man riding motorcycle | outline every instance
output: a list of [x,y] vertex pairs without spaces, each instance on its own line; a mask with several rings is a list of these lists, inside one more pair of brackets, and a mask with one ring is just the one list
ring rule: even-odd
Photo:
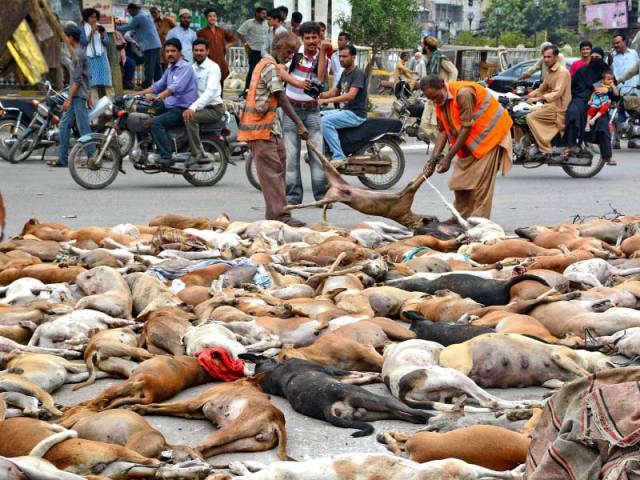
[[198,96],[194,72],[190,64],[183,59],[181,54],[182,46],[178,39],[173,38],[166,41],[164,45],[164,50],[169,66],[160,80],[153,83],[151,87],[141,91],[140,94],[146,94],[148,101],[162,100],[164,108],[160,109],[153,118],[151,124],[151,133],[160,153],[159,158],[150,157],[156,164],[169,165],[173,164],[171,142],[167,132],[167,128],[184,126],[183,112],[195,102]]
[[193,52],[194,62],[192,66],[197,86],[198,98],[182,114],[186,126],[193,162],[199,162],[206,156],[201,143],[199,132],[199,125],[205,123],[217,123],[223,118],[225,111],[222,99],[221,76],[221,71],[218,65],[208,58],[209,52],[208,42],[203,38],[197,38],[193,43]]
[[571,99],[571,78],[568,70],[559,63],[559,49],[552,45],[545,48],[543,54],[543,61],[548,69],[548,73],[540,87],[529,94],[527,102],[533,104],[541,101],[545,104],[541,107],[537,108],[527,115],[526,120],[536,141],[539,150],[546,155],[550,155],[554,152],[551,143],[558,133],[564,130],[565,114]]

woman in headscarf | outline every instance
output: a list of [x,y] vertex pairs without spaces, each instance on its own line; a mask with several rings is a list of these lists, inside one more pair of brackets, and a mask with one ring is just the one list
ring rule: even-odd
[[[564,158],[570,156],[581,141],[598,144],[601,156],[609,166],[617,163],[612,159],[611,138],[609,128],[609,116],[605,115],[599,118],[589,133],[585,131],[587,119],[588,102],[595,89],[595,85],[602,80],[602,73],[609,70],[609,66],[604,60],[604,52],[602,48],[596,46],[592,51],[590,63],[577,70],[572,77],[571,87],[572,99],[566,113],[566,124],[564,137],[567,147],[563,153]],[[612,95],[616,96],[615,89]]]
[[87,8],[81,11],[83,20],[81,28],[81,37],[80,41],[81,45],[85,47],[89,63],[91,77],[90,81],[93,103],[102,96],[106,95],[112,97],[113,95],[111,71],[106,48],[109,39],[103,27],[98,24],[100,16],[99,11],[93,8]]

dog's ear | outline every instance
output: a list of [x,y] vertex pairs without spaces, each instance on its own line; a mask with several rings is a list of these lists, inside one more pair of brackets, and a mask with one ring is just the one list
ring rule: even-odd
[[244,380],[247,382],[255,385],[259,385],[263,380],[267,378],[268,374],[268,372],[262,372],[257,374],[252,377],[249,377]]

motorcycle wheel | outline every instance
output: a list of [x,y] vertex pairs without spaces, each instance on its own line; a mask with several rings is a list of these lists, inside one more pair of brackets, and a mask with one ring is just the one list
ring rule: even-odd
[[381,138],[375,142],[364,151],[364,154],[373,154],[372,146],[376,145],[381,155],[388,155],[391,159],[392,166],[390,171],[384,174],[366,174],[358,176],[359,181],[368,188],[375,190],[385,190],[395,185],[402,177],[405,167],[405,158],[402,150],[396,141],[386,138]]
[[86,150],[86,146],[93,145],[98,153],[103,147],[103,140],[99,139],[93,139],[85,143],[76,143],[69,154],[69,171],[74,181],[85,189],[94,190],[106,188],[114,181],[117,176],[120,169],[121,159],[118,148],[114,144],[110,144],[106,149],[103,155],[100,167],[96,169],[90,168],[88,164],[89,156]]
[[135,142],[135,138],[134,134],[130,131],[126,130],[118,131],[118,141],[120,153],[121,158],[125,158],[130,152],[133,147]]
[[229,155],[228,149],[221,143],[217,141],[209,139],[203,139],[202,142],[203,149],[214,157],[214,160],[211,162],[212,168],[207,170],[197,171],[187,171],[183,173],[183,176],[191,185],[199,187],[204,186],[213,186],[221,180],[225,173],[227,168]]
[[13,144],[8,153],[7,159],[10,163],[15,164],[19,163],[29,158],[33,152],[35,148],[35,138],[34,140],[31,135],[19,141],[18,140]]
[[[8,118],[0,121],[0,155],[3,159],[8,160],[9,156],[9,149],[5,147],[4,142],[5,140],[10,138],[14,134],[16,127],[17,122],[17,118]],[[26,126],[22,121],[21,124],[17,126],[17,133],[21,132]]]
[[563,166],[562,169],[570,176],[574,178],[591,178],[598,174],[603,168],[605,163],[601,156],[596,146],[592,144],[586,144],[585,147],[589,152],[593,154],[593,158],[591,166],[587,167],[573,166]]
[[261,186],[259,182],[256,168],[251,155],[247,155],[245,162],[245,172],[248,179],[251,185],[259,191],[261,191]]

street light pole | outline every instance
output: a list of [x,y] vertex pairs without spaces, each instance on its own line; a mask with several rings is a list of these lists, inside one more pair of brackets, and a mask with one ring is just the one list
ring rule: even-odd
[[469,24],[469,31],[473,30],[472,29],[472,23],[473,21],[475,16],[473,12],[469,12],[467,15],[467,17]]
[[451,44],[451,24],[454,22],[449,18],[447,18],[446,23],[447,23],[448,31],[448,36],[447,34],[448,39],[448,43]]
[[500,24],[501,8],[496,6],[495,10],[496,20],[496,45],[494,46],[499,47]]

